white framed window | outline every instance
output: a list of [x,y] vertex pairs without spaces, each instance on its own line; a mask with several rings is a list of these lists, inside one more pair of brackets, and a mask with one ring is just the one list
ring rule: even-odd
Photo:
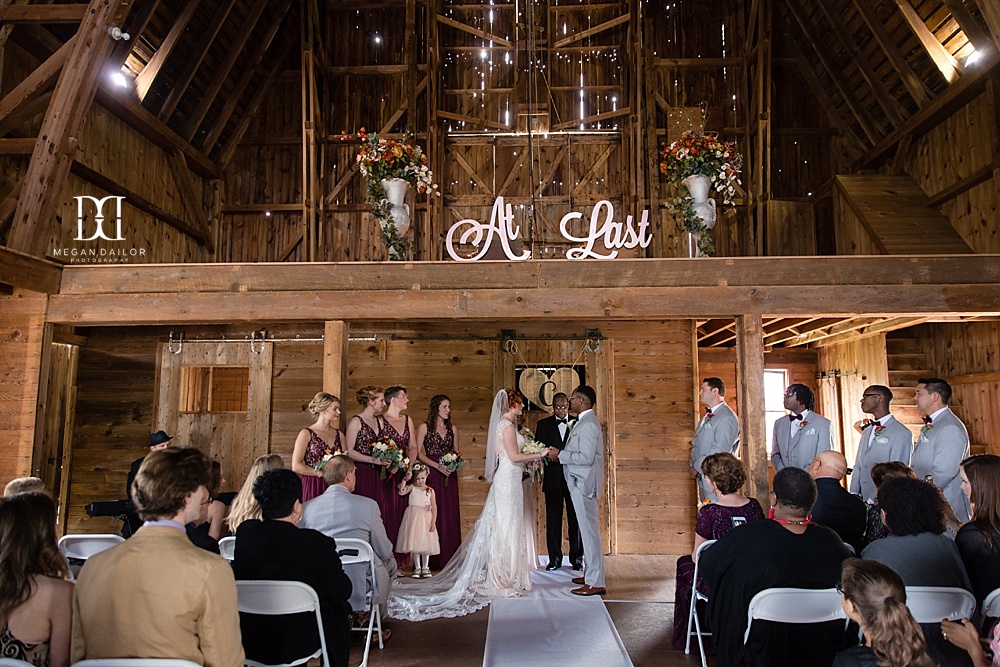
[[784,407],[784,395],[788,382],[787,369],[764,369],[764,391],[767,432],[767,450],[769,457],[772,450],[773,424],[776,420],[785,417],[787,413]]

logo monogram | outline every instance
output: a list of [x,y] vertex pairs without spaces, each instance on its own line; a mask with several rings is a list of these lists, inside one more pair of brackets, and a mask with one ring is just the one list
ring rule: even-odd
[[[124,196],[110,196],[100,199],[90,196],[77,196],[73,198],[78,202],[78,234],[75,240],[80,241],[90,241],[99,238],[110,241],[124,241],[121,229],[121,207]],[[90,200],[96,209],[95,221],[96,225],[96,232],[91,237],[84,237],[84,200]],[[115,226],[116,234],[114,238],[105,235],[103,225],[105,220],[104,211],[104,205],[109,200],[115,200]]]

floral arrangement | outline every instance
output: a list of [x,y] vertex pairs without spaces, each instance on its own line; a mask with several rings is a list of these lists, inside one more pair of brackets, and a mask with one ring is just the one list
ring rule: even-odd
[[383,480],[400,470],[404,471],[409,467],[410,461],[391,439],[384,438],[373,443],[371,456],[374,459],[385,461],[389,464],[382,467],[381,476]]
[[[379,220],[383,239],[390,250],[390,259],[403,259],[411,245],[397,229],[391,213],[391,207],[382,184],[382,180],[398,178],[407,181],[421,194],[433,192],[439,196],[438,187],[433,181],[427,158],[420,147],[390,139],[377,138],[376,133],[368,134],[363,126],[355,135],[361,140],[361,148],[356,158],[361,172],[367,179],[367,199],[373,213]],[[340,140],[345,141],[354,136],[342,131]]]
[[[534,439],[533,433],[525,427],[521,427],[520,433],[524,438],[524,444],[520,449],[521,452],[527,454],[538,454],[546,451],[548,447]],[[525,464],[526,472],[532,475],[535,482],[540,482],[542,479],[542,471],[543,463],[546,459],[532,461]]]
[[[459,455],[454,452],[449,452],[440,457],[438,463],[450,473],[453,473],[464,468],[465,464],[465,460]],[[450,477],[446,476],[444,480],[444,486],[447,487]]]
[[334,454],[331,453],[329,449],[327,449],[323,456],[319,459],[315,465],[313,466],[316,471],[322,471],[328,461],[329,461],[333,458]]
[[668,201],[666,207],[674,216],[679,216],[686,230],[699,235],[699,247],[703,253],[710,255],[714,253],[714,246],[708,233],[709,229],[694,211],[691,198],[682,180],[693,175],[705,175],[711,179],[713,189],[719,194],[722,205],[732,205],[736,186],[742,184],[738,177],[742,169],[743,156],[735,151],[735,142],[725,142],[719,139],[715,133],[697,133],[687,130],[681,138],[668,145],[662,144],[660,170],[678,190],[681,195]]

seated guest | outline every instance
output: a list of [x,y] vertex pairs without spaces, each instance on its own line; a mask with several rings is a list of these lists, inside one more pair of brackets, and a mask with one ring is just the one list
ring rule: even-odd
[[[162,429],[151,435],[149,439],[149,452],[159,451],[167,448],[173,437],[166,434]],[[134,506],[133,489],[133,484],[145,456],[134,460],[131,464],[126,483],[126,497]],[[122,532],[124,537],[129,538],[138,530],[142,522],[138,514],[134,511],[129,511],[126,516]]]
[[226,521],[231,532],[235,534],[239,525],[249,519],[261,519],[260,507],[253,495],[253,487],[257,479],[267,470],[283,468],[284,464],[283,459],[278,454],[268,454],[258,457],[253,463],[249,473],[240,490],[236,495],[231,504],[229,513]]
[[4,492],[4,498],[21,493],[35,493],[33,492],[47,493],[43,480],[37,477],[21,477],[10,481],[5,487]]
[[720,538],[737,526],[764,520],[764,515],[759,503],[755,498],[748,499],[739,491],[746,480],[745,468],[737,458],[729,453],[717,453],[707,456],[703,461],[701,471],[704,482],[717,500],[704,506],[699,510],[696,520],[694,544],[692,555],[683,555],[677,560],[675,595],[673,644],[677,649],[685,648],[687,626],[694,574],[693,554],[706,541]]
[[48,494],[36,493],[18,493],[0,500],[0,656],[27,661],[39,667],[67,667],[70,663],[70,643],[73,585],[65,580],[68,574],[66,561],[59,552],[55,538],[56,508]]
[[74,599],[72,661],[106,658],[180,658],[208,667],[242,667],[245,662],[240,633],[235,581],[228,562],[193,545],[185,534],[185,525],[199,518],[201,505],[207,501],[211,472],[209,459],[196,448],[168,448],[150,453],[141,465],[133,485],[133,499],[144,524],[131,539],[89,558],[78,577]]
[[848,544],[857,552],[862,548],[866,521],[866,510],[864,502],[858,497],[849,493],[840,483],[846,477],[847,467],[845,457],[839,451],[827,450],[818,454],[813,460],[807,470],[816,483],[817,489],[817,499],[812,510],[812,522],[831,528]]
[[[349,642],[351,619],[349,600],[352,590],[351,582],[343,570],[335,541],[319,532],[298,527],[302,514],[302,484],[297,474],[284,468],[266,471],[254,484],[254,494],[262,510],[263,520],[254,519],[243,522],[238,528],[233,569],[237,580],[266,580],[299,581],[312,587],[319,599],[326,643],[331,662],[336,667],[347,667],[349,660]],[[287,664],[315,650],[320,644],[313,613],[284,617],[273,617],[241,614],[243,642],[248,659],[267,664]]]
[[894,476],[900,476],[914,478],[914,474],[911,468],[903,463],[895,461],[890,461],[874,465],[871,470],[871,475],[876,491],[876,497],[872,502],[867,504],[866,511],[866,522],[865,541],[866,545],[876,540],[887,536],[888,532],[882,519],[882,514],[877,501],[877,491],[885,480]]
[[844,562],[841,579],[841,603],[847,616],[859,625],[864,635],[863,644],[838,653],[833,663],[834,667],[928,667],[935,665],[926,652],[926,643],[922,632],[906,605],[906,591],[902,580],[896,572],[881,563],[851,558]]
[[1000,457],[993,455],[980,455],[965,459],[961,465],[962,488],[969,498],[972,509],[972,519],[958,531],[955,542],[970,579],[974,593],[980,606],[989,593],[1000,587]]
[[334,539],[345,538],[361,539],[371,544],[377,559],[374,582],[367,582],[365,564],[348,565],[346,571],[353,585],[351,604],[354,610],[364,610],[364,599],[369,586],[373,586],[374,596],[384,614],[389,593],[390,579],[397,569],[397,564],[392,555],[393,547],[387,536],[378,505],[374,500],[353,494],[356,482],[355,462],[346,455],[336,455],[323,467],[324,479],[330,487],[319,496],[305,503],[301,527],[315,529]]
[[943,637],[950,643],[967,653],[974,667],[1000,667],[1000,624],[996,625],[987,638],[981,638],[977,626],[966,617],[957,622],[942,620],[941,629]]
[[831,529],[813,524],[808,518],[816,497],[816,484],[802,468],[786,467],[775,475],[770,496],[772,520],[749,524],[727,534],[701,555],[700,570],[710,589],[708,613],[718,654],[717,667],[735,667],[740,665],[829,666],[845,638],[843,621],[818,624],[796,625],[754,621],[748,642],[744,645],[748,607],[753,596],[767,588],[788,587],[815,589],[833,588],[839,580],[842,562],[851,555],[839,536]]

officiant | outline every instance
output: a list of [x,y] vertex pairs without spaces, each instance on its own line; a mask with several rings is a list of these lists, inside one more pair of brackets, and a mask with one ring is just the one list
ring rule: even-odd
[[[562,522],[564,505],[568,521],[569,545],[569,559],[573,570],[580,571],[583,566],[583,548],[577,519],[563,471],[561,462],[548,460],[545,465],[542,485],[546,509],[546,532],[547,550],[549,562],[546,569],[550,571],[559,569],[562,564]],[[561,451],[565,446],[573,420],[569,419],[569,399],[565,393],[559,392],[553,396],[553,415],[539,420],[536,429],[535,437],[538,441]]]

